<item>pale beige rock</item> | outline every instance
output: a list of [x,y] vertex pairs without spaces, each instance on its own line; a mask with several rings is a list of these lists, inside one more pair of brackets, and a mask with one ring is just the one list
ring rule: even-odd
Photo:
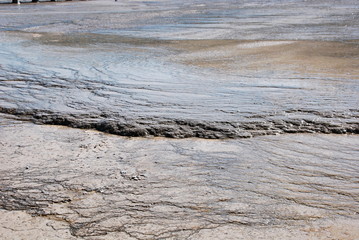
[[0,208],[0,239],[200,239],[358,239],[359,221],[356,214],[358,209],[357,152],[358,137],[353,135],[292,135],[270,136],[238,140],[210,140],[188,139],[184,140],[124,138],[92,131],[18,123],[2,119],[0,126],[1,135],[0,142]]

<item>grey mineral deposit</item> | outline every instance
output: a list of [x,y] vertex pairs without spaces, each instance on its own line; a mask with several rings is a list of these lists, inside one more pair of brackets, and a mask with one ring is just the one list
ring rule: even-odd
[[42,240],[183,239],[292,239],[359,240],[359,4],[353,0],[298,0],[294,1],[260,0],[147,0],[110,0],[39,2],[23,1],[20,5],[0,0],[0,240]]

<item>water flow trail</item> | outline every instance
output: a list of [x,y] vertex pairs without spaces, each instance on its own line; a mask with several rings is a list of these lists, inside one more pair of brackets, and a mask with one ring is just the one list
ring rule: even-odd
[[[357,239],[359,235],[358,203],[359,63],[358,21],[359,9],[355,0],[329,1],[194,0],[114,1],[103,0],[13,5],[0,1],[0,240],[13,236],[18,239],[155,239],[246,239]],[[125,138],[95,131],[81,129],[94,129],[109,133],[138,138]],[[46,126],[41,124],[62,125],[72,127]],[[222,140],[198,139],[214,138]]]
[[[203,1],[166,2],[162,1],[136,3],[129,1],[114,2],[93,1],[81,3],[68,3],[16,6],[3,4],[1,11],[0,54],[1,58],[0,75],[0,109],[2,113],[12,114],[23,120],[29,120],[37,123],[58,124],[83,128],[92,128],[121,135],[149,136],[225,138],[249,137],[259,135],[302,132],[345,133],[358,133],[359,47],[356,31],[349,31],[358,25],[357,17],[358,11],[351,1],[335,2],[331,6],[324,4],[292,2],[280,5],[276,2],[248,1],[239,2]],[[332,28],[339,24],[346,24],[344,28]],[[294,6],[299,13],[293,13]]]

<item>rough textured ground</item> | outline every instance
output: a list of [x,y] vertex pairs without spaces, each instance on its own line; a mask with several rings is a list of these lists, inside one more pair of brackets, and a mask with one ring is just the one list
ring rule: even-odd
[[16,5],[2,4],[0,19],[0,113],[13,114],[22,119],[41,123],[93,129],[125,136],[157,136],[179,138],[191,137],[224,139],[286,133],[359,133],[359,97],[359,45],[358,40],[359,10],[355,1],[281,1],[204,1],[198,0],[170,1],[127,1],[97,0],[93,1]]
[[216,239],[220,238],[235,239],[357,239],[359,235],[358,154],[358,137],[342,135],[290,135],[259,137],[255,139],[229,140],[209,140],[128,139],[91,131],[78,130],[60,127],[42,126],[2,120],[0,146],[0,162],[1,166],[0,177],[0,239]]
[[[0,4],[0,240],[67,239],[101,240],[124,239],[359,239],[359,174],[359,120],[359,30],[359,8],[356,0],[302,0],[288,1],[266,0],[138,0],[95,0],[40,3],[36,4]],[[126,138],[106,133],[136,137]]]

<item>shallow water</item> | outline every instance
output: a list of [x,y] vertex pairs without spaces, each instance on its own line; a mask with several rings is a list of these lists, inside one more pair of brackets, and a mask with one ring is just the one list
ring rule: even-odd
[[92,1],[76,2],[11,5],[7,4],[0,5],[0,54],[1,58],[0,77],[0,106],[2,112],[21,115],[23,119],[46,123],[98,129],[123,135],[132,135],[119,129],[135,128],[135,135],[147,135],[181,137],[191,136],[215,138],[248,136],[289,132],[333,132],[338,133],[357,132],[359,76],[358,14],[358,7],[351,1],[309,2],[215,1],[145,1]]

